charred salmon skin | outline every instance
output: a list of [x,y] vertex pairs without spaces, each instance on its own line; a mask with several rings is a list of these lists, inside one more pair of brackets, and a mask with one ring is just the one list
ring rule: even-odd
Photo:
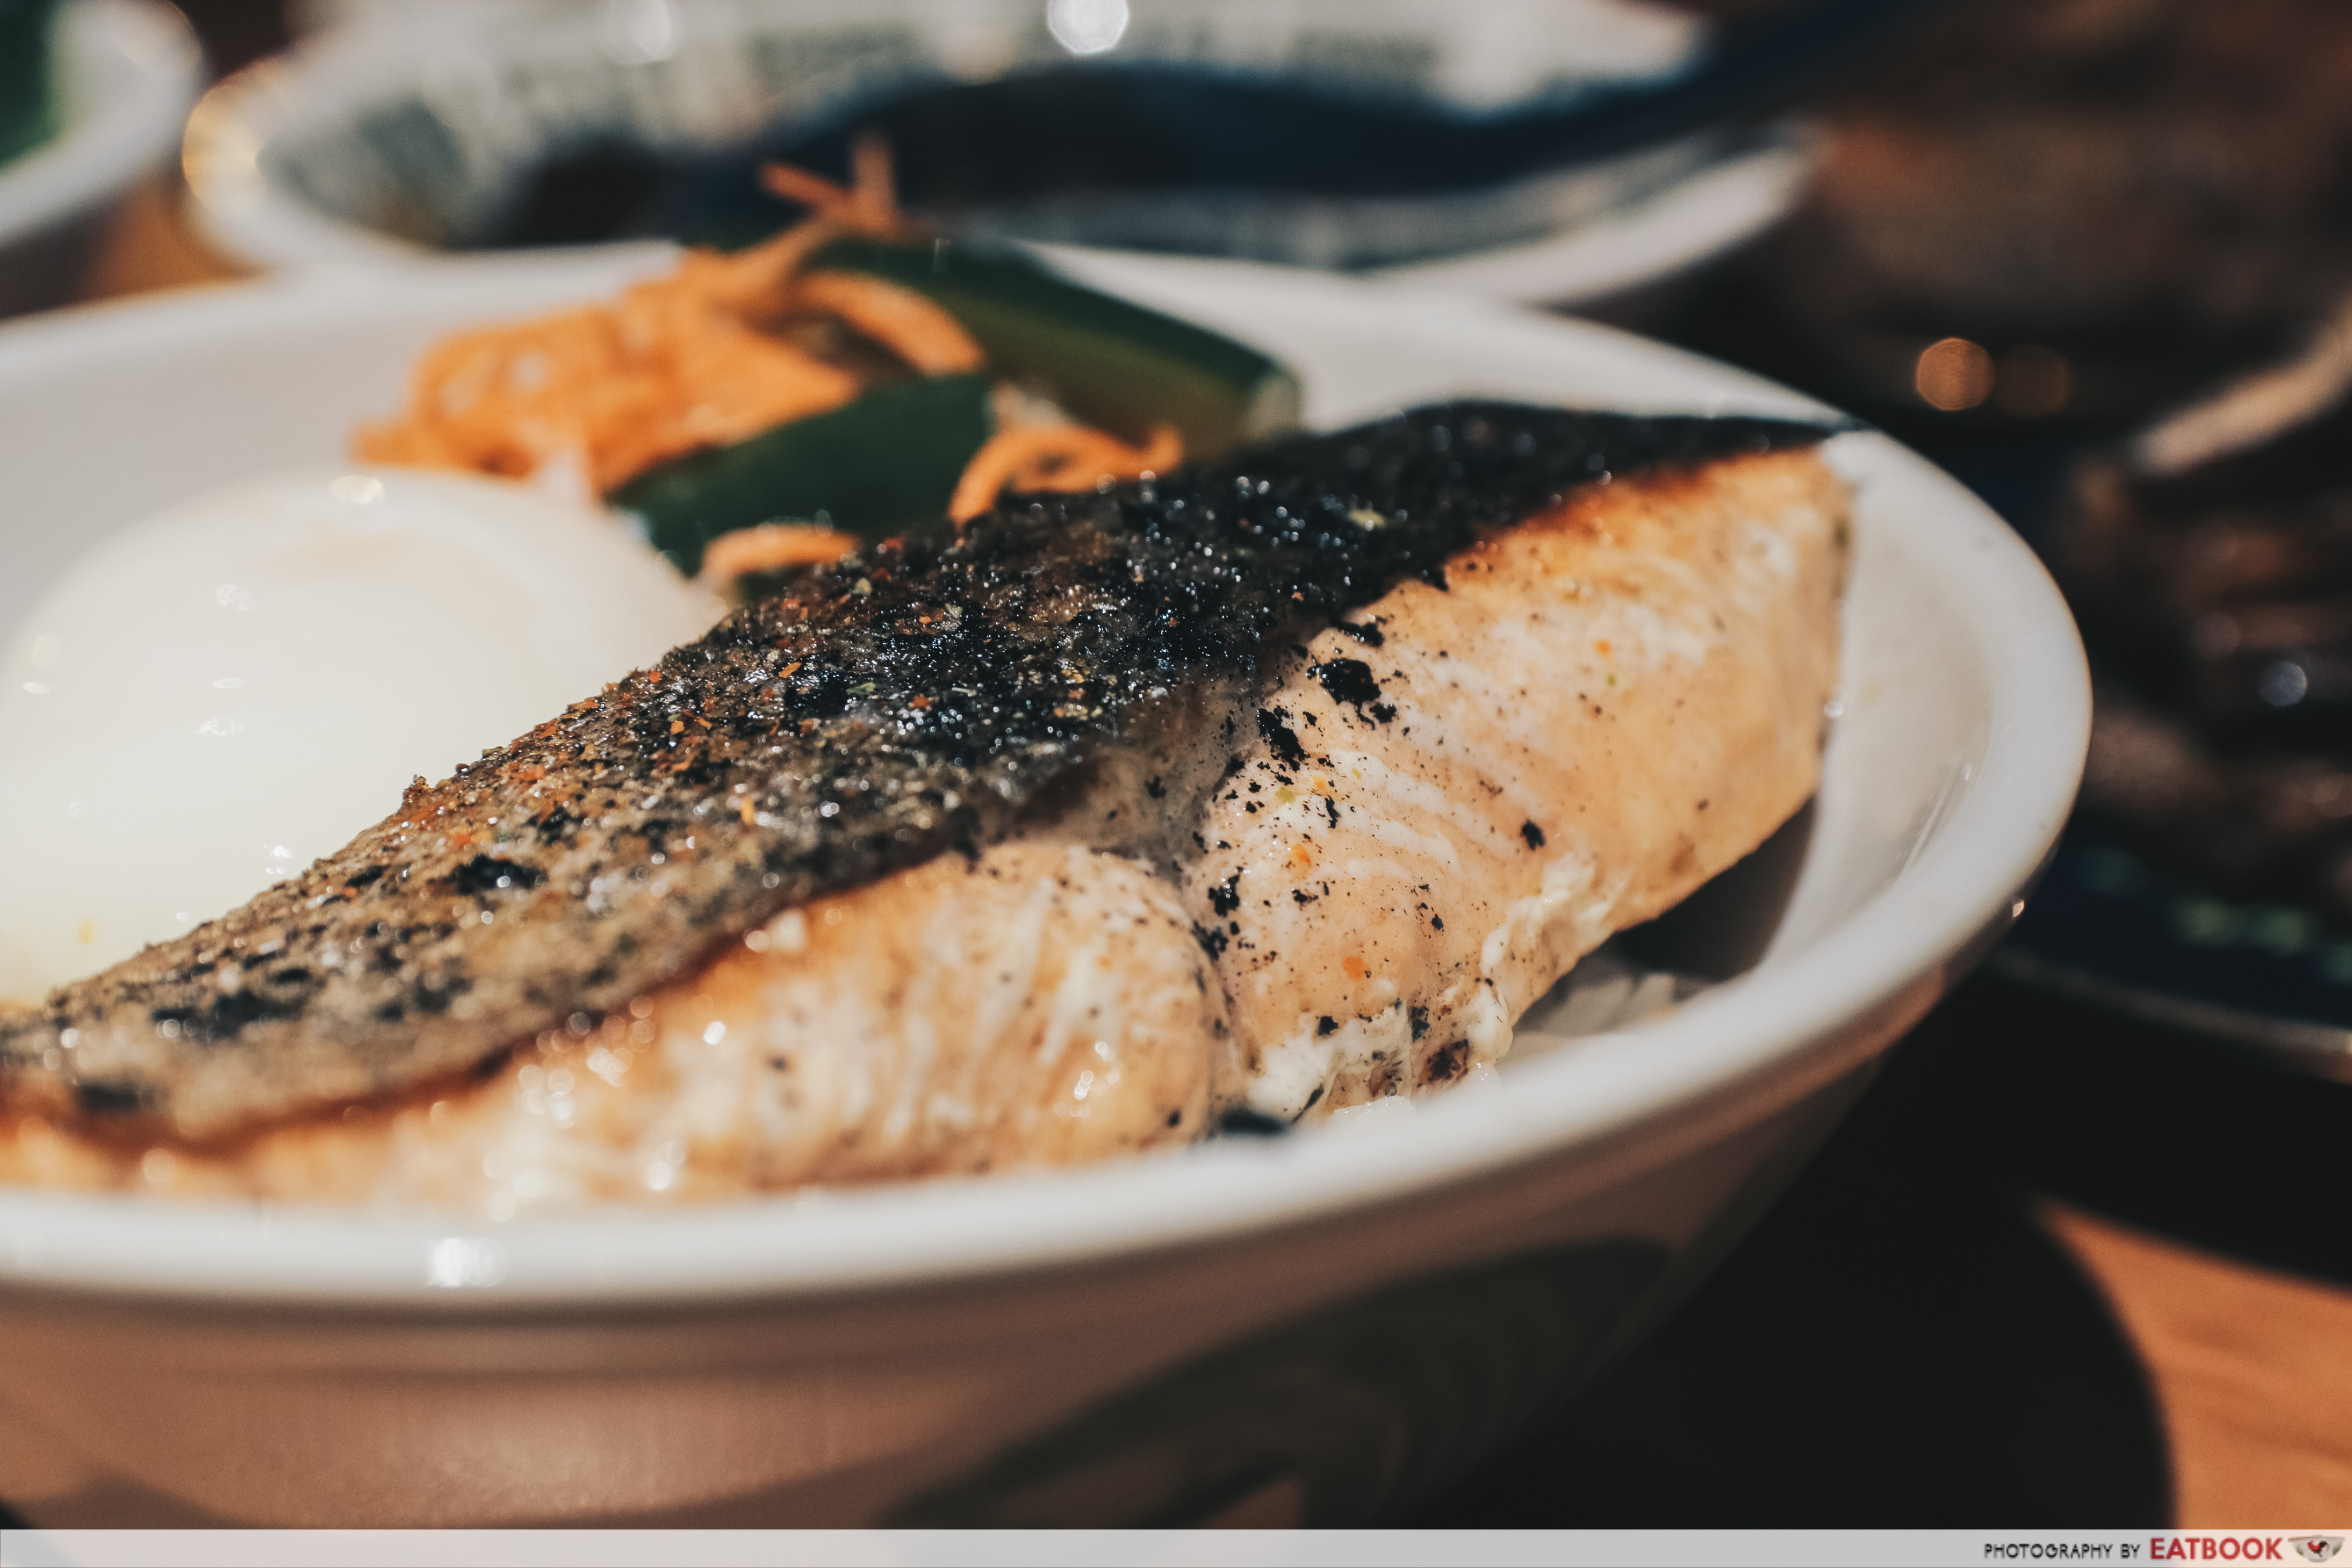
[[1655,913],[1752,849],[1812,793],[1835,653],[1847,500],[1814,451],[1824,427],[1760,419],[1643,417],[1465,402],[1085,495],[1019,497],[962,527],[887,542],[818,573],[401,804],[350,846],[223,918],[0,1019],[0,1083],[14,1126],[0,1168],[16,1179],[489,1205],[717,1194],[1078,1160],[1199,1136],[1237,1105],[1281,1121],[1446,1082],[1502,1056],[1517,1016],[1609,931]]

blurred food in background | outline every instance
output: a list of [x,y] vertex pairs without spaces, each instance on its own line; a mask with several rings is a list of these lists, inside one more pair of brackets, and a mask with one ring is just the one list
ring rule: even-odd
[[1792,217],[1721,277],[1672,334],[1870,416],[1976,487],[2042,549],[2080,617],[2098,684],[2098,711],[2082,805],[2041,892],[1995,963],[2105,1001],[2289,1051],[2303,1067],[2352,1069],[2352,8],[2320,0],[1974,0],[1945,7],[1814,102],[1822,149],[1815,180]]
[[2083,800],[2090,817],[2157,860],[2194,873],[2226,893],[2305,902],[2352,931],[2352,298],[2348,295],[2296,354],[2167,418],[2119,449],[2084,461],[2051,539],[2050,556],[2098,654],[2105,682]]
[[[779,159],[840,181],[856,137],[879,131],[893,148],[908,211],[960,237],[1142,248],[1351,269],[1394,269],[1522,298],[1570,299],[1687,266],[1754,235],[1786,208],[1808,154],[1777,113],[1831,59],[1863,47],[1922,0],[1813,0],[1756,23],[1715,26],[1687,12],[1631,0],[1499,0],[1465,16],[1434,0],[1299,0],[1272,7],[1198,0],[907,0],[725,6],[698,0],[614,0],[568,5],[331,5],[336,23],[284,62],[216,90],[192,123],[187,163],[207,229],[235,253],[263,266],[424,247],[457,249],[661,237],[731,247],[779,226],[756,170]],[[1430,269],[1473,257],[1486,265],[1459,276]],[[1561,241],[1606,235],[1608,256]]]
[[2078,428],[2120,430],[2203,388],[2215,374],[2275,352],[2332,300],[2352,258],[2352,192],[2345,153],[2352,131],[2352,11],[2332,0],[1976,0],[1946,7],[1818,104],[1824,130],[1820,168],[1802,206],[1758,257],[1753,283],[1780,341],[1766,356],[1849,405],[1924,425],[2060,421]]
[[779,226],[751,172],[772,158],[842,177],[855,135],[879,133],[892,145],[908,209],[962,236],[1044,240],[1350,268],[1389,265],[1527,239],[1688,169],[1716,149],[1683,140],[1642,160],[1562,178],[1544,166],[1560,121],[1599,94],[1686,72],[1698,30],[1676,14],[1618,0],[1496,5],[1475,31],[1447,26],[1423,5],[1283,8],[1055,0],[999,19],[1007,60],[976,78],[951,58],[959,41],[918,18],[850,36],[777,37],[805,63],[857,53],[865,80],[789,107],[779,121],[735,148],[665,147],[645,126],[551,127],[544,150],[500,200],[426,239],[461,248],[646,237],[740,242]]

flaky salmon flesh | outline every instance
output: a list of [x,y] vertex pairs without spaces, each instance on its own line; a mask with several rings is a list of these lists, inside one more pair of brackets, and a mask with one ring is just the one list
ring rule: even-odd
[[1654,917],[1757,847],[1813,794],[1836,659],[1849,498],[1816,452],[1822,427],[1766,420],[1650,418],[1456,403],[1083,497],[1018,497],[958,532],[892,542],[820,572],[402,805],[352,845],[222,919],[0,1019],[0,1177],[62,1185],[518,1210],[589,1202],[697,1197],[1084,1162],[1444,1086],[1501,1060],[1522,1013],[1610,932]]

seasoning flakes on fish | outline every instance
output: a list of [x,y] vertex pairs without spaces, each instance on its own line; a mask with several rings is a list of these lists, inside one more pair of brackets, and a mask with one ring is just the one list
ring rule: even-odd
[[1392,678],[1339,654],[1377,644],[1378,626],[1336,625],[1407,584],[1437,594],[1464,552],[1607,482],[1816,445],[1822,427],[1763,420],[1642,417],[1459,403],[1083,496],[1015,498],[962,529],[889,542],[810,576],[436,785],[415,784],[393,815],[338,853],[223,918],[0,1020],[0,1072],[17,1111],[203,1142],[339,1104],[419,1095],[509,1071],[509,1052],[554,1030],[578,1040],[794,909],[871,885],[950,854],[975,858],[1024,824],[1055,816],[1093,847],[1158,864],[1202,825],[1221,780],[1267,761],[1297,769],[1314,749],[1267,697],[1316,638],[1311,690],[1286,705],[1380,728]]

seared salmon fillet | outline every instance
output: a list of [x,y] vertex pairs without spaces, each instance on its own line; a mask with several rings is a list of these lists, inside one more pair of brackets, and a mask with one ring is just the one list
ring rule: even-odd
[[1748,853],[1811,793],[1835,652],[1845,496],[1812,452],[1820,427],[1758,420],[1645,419],[1487,404],[1447,405],[1091,496],[1018,498],[956,534],[892,542],[817,574],[437,786],[418,786],[384,824],[240,910],[0,1021],[0,1079],[14,1121],[0,1169],[16,1179],[488,1206],[728,1193],[1084,1160],[1200,1136],[1236,1106],[1284,1120],[1445,1081],[1507,1049],[1511,1022],[1585,951]]
[[1588,491],[1452,559],[1441,586],[1413,580],[1310,641],[1268,695],[1265,724],[1214,799],[1184,879],[1195,912],[1218,931],[1233,1025],[1250,1050],[1252,1109],[1280,1119],[1447,1081],[1509,1049],[1513,1023],[1575,963],[1613,931],[1656,916],[1757,847],[1815,792],[1823,708],[1835,679],[1845,516],[1843,487],[1810,452],[1727,460],[1697,472],[1638,476]]

